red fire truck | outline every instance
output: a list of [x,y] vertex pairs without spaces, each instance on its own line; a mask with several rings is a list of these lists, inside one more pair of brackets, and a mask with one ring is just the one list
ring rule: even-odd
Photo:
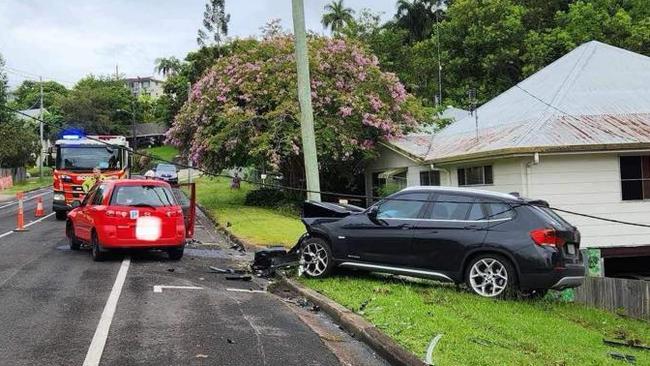
[[127,139],[123,136],[87,136],[77,131],[64,131],[60,139],[55,142],[54,149],[56,156],[53,174],[53,186],[54,190],[53,203],[53,209],[56,213],[56,218],[63,221],[71,207],[73,201],[82,201],[85,195],[82,185],[86,178],[91,175],[94,168],[99,168],[105,179],[122,179],[128,177],[129,158]]

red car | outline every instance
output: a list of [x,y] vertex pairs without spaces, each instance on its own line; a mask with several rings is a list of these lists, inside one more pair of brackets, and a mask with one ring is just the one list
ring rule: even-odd
[[167,251],[171,260],[179,260],[183,256],[186,234],[182,208],[178,204],[168,183],[162,181],[129,179],[106,181],[99,183],[92,188],[81,203],[77,201],[73,203],[74,209],[68,213],[66,228],[66,233],[72,250],[78,250],[83,243],[91,246],[93,259],[100,262],[108,249],[161,249]]

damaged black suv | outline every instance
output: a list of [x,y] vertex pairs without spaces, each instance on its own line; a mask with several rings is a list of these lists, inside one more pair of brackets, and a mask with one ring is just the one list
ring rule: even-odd
[[552,210],[545,201],[525,199],[513,194],[503,194],[480,190],[445,187],[410,187],[390,196],[366,209],[348,205],[314,202],[306,202],[302,219],[308,231],[300,240],[302,272],[309,277],[324,277],[336,267],[342,267],[430,278],[446,282],[463,283],[476,294],[487,297],[501,297],[519,294],[534,296],[544,295],[549,288],[560,289],[581,286],[585,271],[579,249],[580,232]]

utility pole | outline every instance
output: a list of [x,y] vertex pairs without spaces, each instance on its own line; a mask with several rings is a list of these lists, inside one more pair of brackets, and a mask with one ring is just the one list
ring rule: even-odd
[[132,103],[132,127],[133,147],[133,151],[137,151],[137,145],[136,126],[136,119],[135,115],[136,111],[135,104],[135,99]]
[[44,145],[44,132],[43,119],[44,115],[43,102],[43,86],[42,77],[39,77],[40,93],[40,110],[39,114],[40,134],[40,143],[39,166],[39,176],[41,180],[43,177],[43,163],[44,157],[43,153]]
[[301,114],[300,118],[307,190],[307,198],[316,201],[321,201],[319,176],[313,117],[313,113],[311,99],[311,92],[307,46],[304,13],[304,5],[303,0],[292,0],[292,10],[295,41],[295,52],[296,56],[298,92]]

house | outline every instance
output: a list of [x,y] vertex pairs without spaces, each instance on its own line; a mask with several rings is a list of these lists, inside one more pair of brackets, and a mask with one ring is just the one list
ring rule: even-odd
[[[598,42],[585,43],[480,107],[471,115],[461,119],[436,133],[414,133],[383,143],[380,149],[380,157],[368,165],[365,175],[367,196],[371,196],[381,173],[401,171],[408,186],[423,185],[467,186],[502,192],[517,192],[524,196],[547,200],[553,207],[617,220],[650,224],[650,58],[639,54]],[[650,229],[596,220],[571,214],[559,213],[581,230],[583,247],[596,248],[603,260],[605,275],[618,275],[626,271],[650,271]]]
[[[39,108],[34,108],[32,109],[21,110],[17,113],[15,113],[15,116],[19,119],[26,121],[37,123],[36,118],[40,118],[40,114],[41,112]],[[42,113],[47,114],[48,112],[45,108]]]
[[[135,131],[137,138],[137,142],[139,147],[145,146],[150,147],[155,146],[159,146],[163,143],[165,139],[165,135],[168,129],[165,125],[166,124],[153,122],[151,123],[139,123],[135,124]],[[133,147],[133,137],[131,133],[128,139]]]
[[163,93],[163,81],[156,79],[152,77],[136,77],[134,78],[126,78],[125,82],[127,86],[131,91],[134,95],[139,96],[143,94],[148,94],[155,98],[160,97]]

